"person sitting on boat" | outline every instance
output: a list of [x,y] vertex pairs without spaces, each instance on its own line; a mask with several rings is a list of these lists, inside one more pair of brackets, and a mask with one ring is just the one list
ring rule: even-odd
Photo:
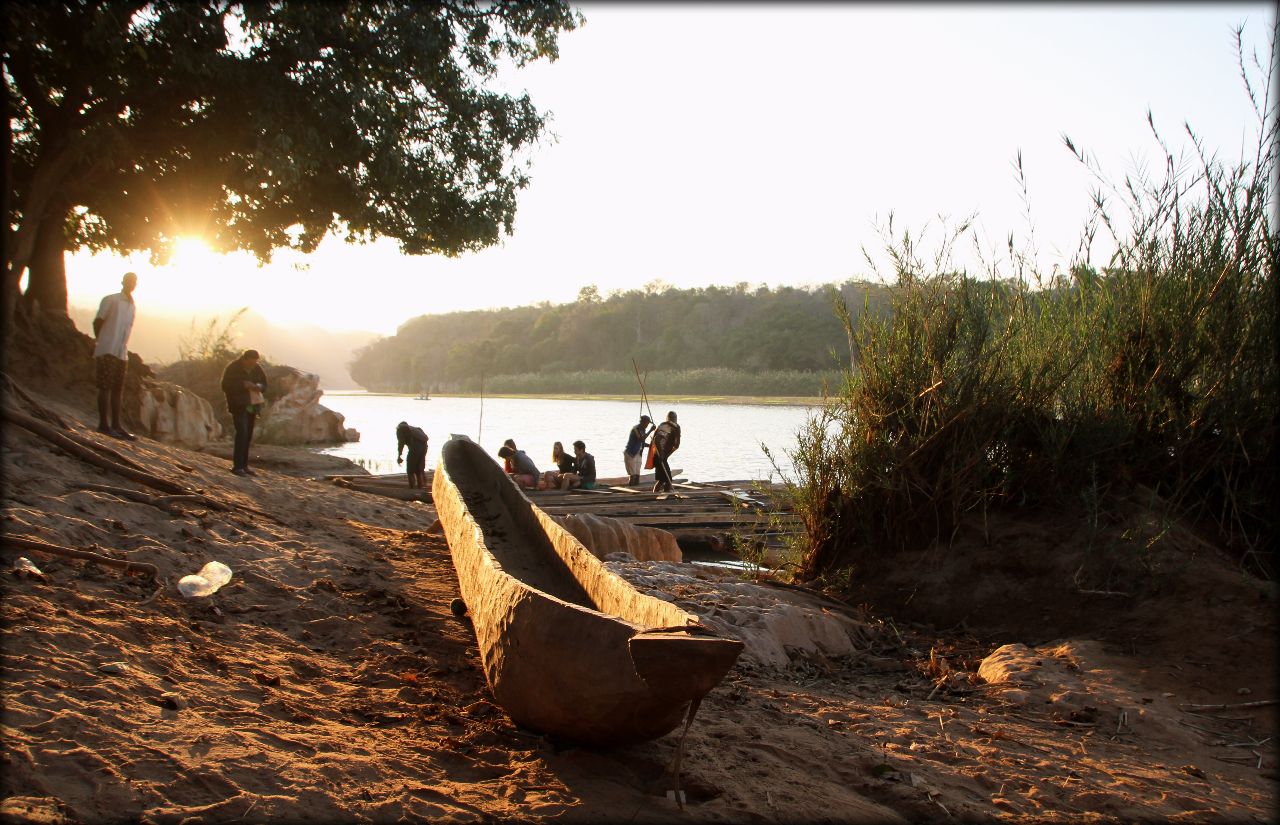
[[647,415],[640,415],[639,424],[631,428],[624,451],[624,464],[628,474],[628,486],[639,485],[643,461],[644,448],[648,446],[645,440],[653,430],[650,424],[651,418]]
[[[509,475],[513,474],[515,470],[512,460],[509,456],[504,458],[504,471]],[[516,444],[513,439],[508,438],[504,441],[503,446],[510,449],[513,453],[517,449]],[[499,456],[502,457],[500,449]]]
[[594,456],[586,452],[585,442],[578,440],[573,443],[575,454],[575,461],[577,469],[576,475],[578,479],[578,485],[583,489],[593,489],[596,484],[596,466]]
[[673,488],[670,466],[668,462],[668,457],[679,448],[681,435],[675,411],[669,411],[666,420],[659,425],[655,430],[653,438],[654,452],[654,465],[656,480],[652,492],[671,492]]
[[406,466],[409,487],[426,489],[425,467],[426,455],[428,447],[428,436],[421,428],[407,424],[402,420],[396,427],[397,443],[397,464],[405,463],[401,455],[407,446],[408,454],[408,462]]
[[562,443],[558,441],[553,444],[551,459],[558,469],[548,471],[543,474],[543,482],[539,485],[539,489],[556,489],[567,490],[578,485],[579,479],[575,459],[564,451]]
[[505,444],[497,453],[500,458],[509,459],[514,471],[511,475],[518,485],[526,489],[537,489],[540,474],[534,462],[523,450],[515,449]]

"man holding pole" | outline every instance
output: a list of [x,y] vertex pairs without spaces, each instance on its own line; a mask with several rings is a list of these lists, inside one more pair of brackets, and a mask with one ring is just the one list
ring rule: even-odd
[[643,461],[643,452],[647,445],[646,440],[653,429],[650,425],[650,416],[641,414],[638,425],[632,427],[629,433],[628,440],[624,450],[624,463],[629,477],[627,482],[628,486],[638,485]]
[[681,435],[680,428],[677,422],[677,414],[673,411],[668,411],[667,419],[656,428],[653,436],[654,456],[654,465],[656,481],[652,492],[673,492],[673,487],[672,475],[668,461],[669,456],[679,448]]

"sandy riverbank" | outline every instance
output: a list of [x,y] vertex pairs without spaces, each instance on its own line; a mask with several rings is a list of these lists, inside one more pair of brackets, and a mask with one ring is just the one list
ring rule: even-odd
[[[1254,586],[1211,557],[1193,559],[1200,585],[1170,604],[1167,623],[1147,622],[1140,643],[1052,636],[1052,629],[1009,626],[1001,637],[915,625],[792,590],[657,566],[632,569],[635,579],[738,631],[757,633],[757,652],[803,624],[777,617],[816,616],[813,633],[778,643],[785,657],[748,656],[704,702],[687,740],[681,779],[689,800],[684,812],[661,794],[677,736],[609,752],[575,747],[516,729],[487,694],[470,627],[448,611],[457,590],[446,544],[424,530],[435,518],[429,507],[366,495],[308,479],[315,455],[300,450],[297,467],[280,451],[251,478],[231,476],[225,458],[151,442],[105,442],[152,473],[201,491],[221,507],[140,503],[81,486],[87,482],[145,491],[144,487],[92,467],[20,429],[7,425],[3,441],[4,532],[156,565],[161,584],[78,560],[5,550],[3,573],[3,814],[16,821],[359,821],[520,819],[577,822],[833,822],[1047,820],[1270,821],[1276,805],[1276,726],[1275,705],[1245,706],[1275,698],[1274,588]],[[234,579],[209,599],[184,599],[175,582],[212,559],[229,565]],[[1031,645],[1004,663],[1015,681],[994,684],[977,675],[978,664],[1005,640]],[[844,634],[847,650],[811,644],[834,627]],[[37,578],[11,569],[17,555],[27,555],[44,573]],[[49,403],[89,438],[75,411]],[[1227,710],[1189,709],[1187,703],[1237,705]]]

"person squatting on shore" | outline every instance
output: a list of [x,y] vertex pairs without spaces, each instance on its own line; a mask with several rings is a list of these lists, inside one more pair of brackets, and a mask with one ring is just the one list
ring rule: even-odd
[[669,411],[666,420],[656,427],[653,435],[654,453],[654,465],[656,480],[652,492],[671,492],[673,489],[671,472],[668,460],[671,454],[679,448],[681,435],[675,411]]
[[643,464],[644,449],[648,446],[646,440],[653,429],[650,425],[650,416],[641,414],[638,424],[629,431],[628,440],[624,450],[624,465],[628,474],[628,486],[638,485]]
[[249,467],[249,451],[257,414],[264,404],[267,381],[265,374],[259,363],[260,355],[255,349],[247,349],[235,360],[229,363],[223,372],[221,387],[226,399],[227,407],[232,416],[235,431],[232,472],[238,475],[256,475]]
[[426,488],[425,466],[429,437],[420,427],[410,425],[402,420],[396,427],[397,443],[397,464],[404,464],[405,460],[400,454],[408,447],[406,471],[410,488]]
[[122,403],[128,356],[127,346],[136,314],[136,306],[132,296],[137,282],[136,272],[126,272],[122,279],[122,290],[103,298],[93,322],[95,341],[94,352],[99,420],[98,431],[112,437],[128,440],[136,440],[135,436],[123,429],[121,421]]
[[537,489],[540,474],[535,464],[525,451],[513,448],[514,442],[509,440],[498,450],[498,457],[503,458],[512,469],[511,475],[518,485],[526,489]]

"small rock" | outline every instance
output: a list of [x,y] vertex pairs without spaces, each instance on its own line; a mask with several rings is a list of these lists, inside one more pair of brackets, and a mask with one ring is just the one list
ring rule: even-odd
[[128,673],[130,670],[129,664],[118,661],[105,663],[98,667],[98,671],[110,674],[119,674]]
[[1028,703],[1030,699],[1030,695],[1027,691],[1015,689],[1002,692],[1000,698],[1013,704],[1019,705],[1023,705]]
[[1252,693],[1251,689],[1246,687],[1242,687],[1237,690],[1237,695],[1242,696],[1247,696]]
[[175,710],[181,710],[187,707],[187,703],[185,699],[177,693],[168,692],[160,695],[160,703],[163,707]]

